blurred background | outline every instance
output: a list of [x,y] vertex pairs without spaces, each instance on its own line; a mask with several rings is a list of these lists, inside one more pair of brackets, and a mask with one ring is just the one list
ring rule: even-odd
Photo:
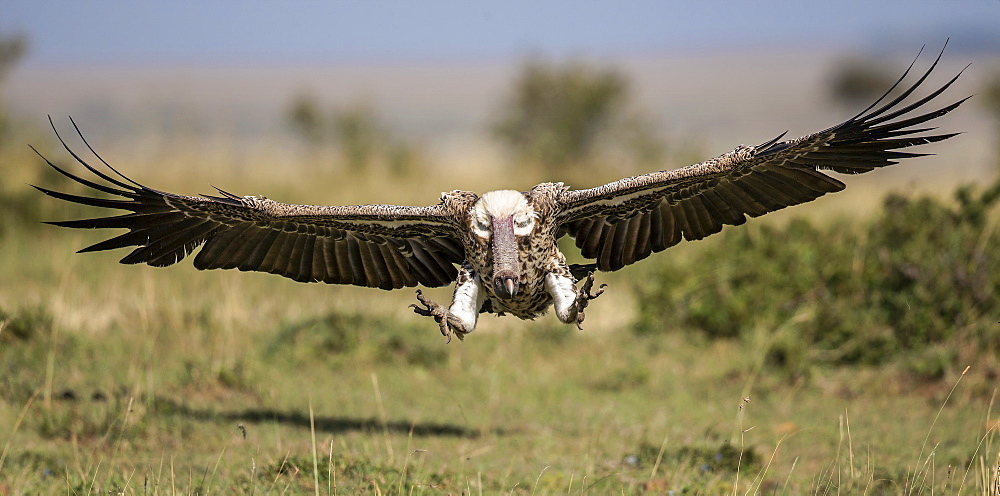
[[[5,1],[0,26],[3,39],[2,108],[8,122],[44,129],[48,113],[60,124],[72,115],[95,144],[130,170],[157,163],[155,156],[182,148],[244,164],[251,155],[278,167],[314,162],[348,171],[380,167],[396,172],[412,169],[439,177],[492,174],[531,162],[545,165],[545,179],[569,179],[580,188],[622,173],[665,168],[718,155],[741,143],[760,143],[786,130],[794,137],[826,127],[856,113],[900,74],[925,44],[925,63],[951,38],[937,82],[972,63],[953,95],[984,94],[945,124],[970,134],[937,147],[938,154],[961,160],[946,167],[927,159],[904,169],[956,182],[985,175],[996,133],[990,127],[997,105],[985,97],[1000,71],[1000,7],[994,2],[846,2],[802,4],[798,2],[631,2],[626,5],[596,2],[508,2],[492,6],[443,1],[420,5],[389,2],[185,2],[162,4],[109,1],[41,2]],[[574,169],[612,168],[608,175],[573,177]],[[525,188],[540,177],[530,173],[512,187]]]
[[[2,0],[0,21],[0,494],[75,493],[146,493],[266,492],[365,491],[552,494],[595,493],[908,493],[991,493],[1000,463],[1000,424],[995,403],[1000,368],[1000,0],[977,1],[503,2],[53,1]],[[611,288],[588,309],[584,333],[546,317],[535,322],[483,317],[473,336],[446,346],[432,321],[412,315],[413,292],[301,284],[268,274],[198,272],[186,261],[167,269],[116,265],[126,250],[78,255],[73,252],[116,233],[66,230],[40,223],[107,214],[49,199],[27,184],[80,194],[85,189],[52,171],[28,146],[79,172],[48,126],[47,114],[75,150],[86,150],[66,116],[72,116],[96,151],[125,174],[156,189],[188,194],[209,193],[211,185],[295,204],[434,204],[442,190],[522,189],[550,179],[583,189],[633,174],[688,165],[783,133],[793,138],[839,123],[865,108],[898,78],[925,45],[914,71],[922,73],[950,38],[940,66],[924,85],[923,96],[969,65],[957,83],[935,102],[940,107],[971,94],[976,97],[933,124],[961,135],[918,151],[935,154],[869,174],[844,178],[847,190],[672,250],[598,279]],[[436,301],[447,301],[450,288],[429,290]]]

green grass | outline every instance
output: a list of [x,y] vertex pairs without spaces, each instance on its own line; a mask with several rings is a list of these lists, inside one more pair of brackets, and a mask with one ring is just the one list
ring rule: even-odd
[[[795,314],[752,321],[734,337],[711,339],[686,321],[650,321],[650,313],[635,304],[646,295],[640,280],[677,270],[669,253],[614,274],[600,275],[611,288],[589,308],[585,332],[558,325],[552,316],[533,322],[487,317],[466,341],[447,344],[431,320],[410,313],[413,292],[299,284],[266,274],[195,271],[188,262],[166,269],[115,264],[124,253],[72,254],[101,235],[36,225],[31,219],[4,218],[0,244],[0,494],[613,494],[990,494],[1000,456],[997,354],[972,352],[962,333],[930,344],[944,355],[938,374],[917,374],[904,356],[847,364],[811,362],[805,374],[774,365],[774,342],[797,323]],[[698,252],[719,253],[722,238],[671,250],[699,276]],[[314,196],[361,195],[346,183],[324,192],[318,183],[301,194]],[[166,175],[134,173],[137,178],[160,188],[185,190]],[[271,173],[255,186],[246,173],[241,191],[265,193],[278,181]],[[784,229],[780,224],[748,225],[748,236]],[[667,331],[635,333],[635,322]],[[435,188],[409,182],[407,195]],[[17,191],[24,183],[4,183],[4,192]],[[439,289],[431,296],[445,301],[451,290]],[[26,157],[22,171],[39,165]]]

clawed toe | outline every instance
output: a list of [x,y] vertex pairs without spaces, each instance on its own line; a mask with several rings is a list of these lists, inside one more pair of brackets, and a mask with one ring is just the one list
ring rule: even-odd
[[589,300],[595,299],[602,294],[607,286],[607,284],[602,284],[598,289],[596,293],[591,293],[594,283],[594,273],[590,272],[587,277],[583,285],[580,290],[579,294]]
[[449,322],[450,313],[448,309],[424,296],[421,290],[416,290],[416,297],[419,302],[425,308],[422,308],[416,304],[409,305],[417,315],[432,317],[439,326],[442,335],[447,338],[446,344],[451,342],[453,335],[457,336],[460,340],[464,340],[464,334],[456,329],[457,332],[453,332]]
[[599,286],[596,292],[592,292],[594,281],[594,275],[592,271],[588,276],[578,292],[576,301],[577,313],[576,325],[578,329],[582,330],[582,324],[585,319],[585,309],[591,300],[595,299],[604,293],[607,284],[603,284]]

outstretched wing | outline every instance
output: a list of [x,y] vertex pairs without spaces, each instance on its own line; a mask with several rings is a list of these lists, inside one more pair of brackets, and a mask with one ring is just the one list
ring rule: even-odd
[[944,140],[959,133],[914,136],[937,128],[919,126],[957,108],[965,99],[927,112],[925,106],[952,85],[961,73],[928,95],[908,104],[903,103],[927,78],[940,60],[940,53],[929,69],[913,84],[897,97],[878,107],[906,77],[913,64],[879,100],[853,118],[823,131],[790,141],[779,141],[783,135],[755,147],[743,147],[705,162],[674,170],[656,172],[627,178],[591,189],[566,191],[559,197],[562,232],[573,237],[585,258],[595,259],[599,269],[614,271],[676,244],[683,239],[697,240],[718,232],[726,225],[743,225],[747,215],[755,217],[787,207],[811,201],[825,194],[845,189],[842,182],[821,172],[826,169],[841,173],[858,174],[896,163],[900,159],[927,155],[897,150]]
[[81,164],[106,183],[95,182],[73,174],[42,157],[52,167],[63,175],[96,191],[120,197],[115,199],[98,196],[79,196],[34,186],[49,196],[80,204],[131,211],[126,215],[49,223],[59,226],[75,228],[126,228],[128,232],[80,250],[86,252],[138,246],[120,262],[127,264],[145,263],[152,266],[166,266],[176,263],[204,244],[193,261],[197,269],[234,269],[274,273],[302,282],[321,282],[393,289],[421,284],[429,287],[446,286],[458,276],[456,266],[464,260],[464,250],[456,235],[455,221],[444,206],[412,207],[385,205],[339,206],[290,205],[259,197],[241,197],[219,190],[221,196],[183,196],[151,189],[129,179],[104,162],[120,179],[111,176],[86,163],[59,138],[67,151]]

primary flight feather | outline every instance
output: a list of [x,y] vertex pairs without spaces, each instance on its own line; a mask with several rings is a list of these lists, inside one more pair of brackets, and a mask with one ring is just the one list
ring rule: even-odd
[[[417,286],[438,287],[456,283],[449,307],[430,300],[417,290],[416,313],[435,318],[443,335],[463,337],[475,328],[479,313],[511,314],[523,319],[537,318],[553,306],[560,321],[580,326],[586,306],[604,290],[593,288],[595,270],[614,271],[685,240],[697,240],[720,231],[724,225],[742,225],[746,220],[843,189],[844,184],[823,171],[853,174],[866,172],[925,154],[902,150],[947,139],[959,133],[936,134],[924,124],[957,108],[965,99],[940,107],[926,108],[959,78],[961,73],[922,97],[913,97],[940,61],[940,53],[927,71],[892,99],[889,95],[900,86],[914,65],[876,102],[851,119],[819,132],[785,142],[778,137],[757,146],[745,146],[698,164],[626,178],[591,189],[573,190],[560,183],[542,183],[525,192],[502,190],[481,195],[463,190],[443,193],[437,205],[418,207],[386,205],[322,206],[284,204],[259,196],[238,196],[219,190],[219,196],[184,196],[152,189],[132,180],[101,160],[111,173],[90,166],[58,137],[72,157],[103,182],[85,179],[45,159],[51,167],[74,181],[120,199],[72,195],[35,186],[43,193],[70,202],[132,212],[117,216],[50,223],[71,228],[125,228],[128,232],[85,248],[81,252],[137,247],[120,262],[168,267],[201,247],[193,262],[198,269],[234,269],[274,273],[302,282],[320,282],[392,289]],[[556,243],[564,234],[572,237],[588,264],[570,265]]]

